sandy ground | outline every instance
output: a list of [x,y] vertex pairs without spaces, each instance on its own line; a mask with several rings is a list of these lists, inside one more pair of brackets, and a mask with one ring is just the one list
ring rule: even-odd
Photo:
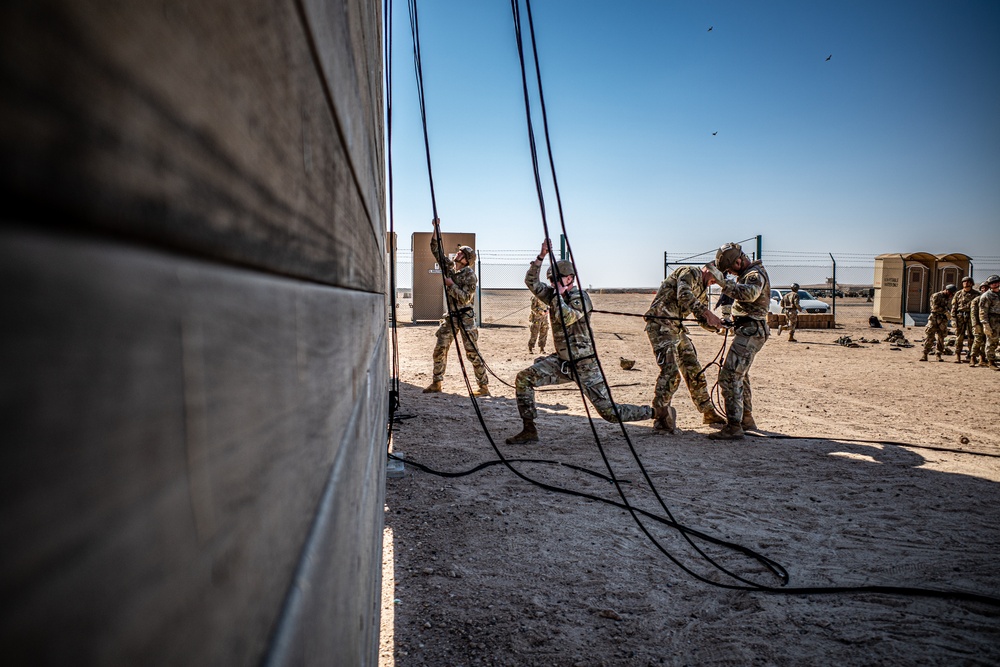
[[[589,420],[573,384],[538,392],[540,444],[512,446],[502,440],[519,429],[513,390],[492,378],[493,397],[477,400],[487,427],[502,456],[558,462],[511,464],[526,479],[622,502],[610,481],[560,464],[569,464],[607,475],[598,440],[630,504],[665,518],[657,493],[677,523],[764,554],[788,570],[790,587],[895,586],[961,591],[1000,597],[1000,418],[997,401],[1000,372],[951,363],[918,363],[919,347],[893,350],[887,342],[852,348],[833,343],[842,336],[885,339],[887,332],[854,325],[835,330],[802,330],[797,345],[773,335],[752,366],[755,414],[762,435],[793,435],[803,439],[750,438],[725,444],[711,441],[683,385],[674,399],[680,431],[670,436],[653,432],[650,421],[625,425],[635,458],[618,425]],[[465,476],[440,478],[406,465],[405,476],[387,480],[380,665],[1000,665],[1000,607],[954,599],[872,593],[788,594],[735,590],[704,581],[738,586],[663,522],[641,516],[643,529],[627,511],[605,503],[545,490],[498,464]],[[402,405],[391,448],[438,471],[461,472],[498,457],[477,420],[453,347],[443,394],[421,394],[430,377],[434,326],[402,324],[398,330]],[[649,403],[657,370],[640,319],[595,314],[598,349],[617,402]],[[516,372],[532,362],[524,327],[483,328],[480,345],[496,375],[511,383]],[[736,551],[695,538],[694,544],[727,570],[758,584],[782,588],[776,577]],[[651,297],[644,295],[595,295],[597,309],[642,313]],[[724,338],[697,328],[691,334],[704,362],[716,355]],[[633,370],[624,372],[617,361],[623,356],[637,361]],[[914,344],[922,339],[921,329],[904,331]],[[906,446],[844,440],[897,441]]]

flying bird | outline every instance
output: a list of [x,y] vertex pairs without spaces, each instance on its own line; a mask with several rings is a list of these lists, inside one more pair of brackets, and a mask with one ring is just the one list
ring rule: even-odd
[[716,136],[718,133],[718,131],[714,131],[716,132],[712,132],[712,136]]
[[829,61],[830,61],[832,57],[832,53],[831,55],[827,55],[829,56],[824,60]]
[[707,31],[710,32],[712,31],[714,26],[710,26]]

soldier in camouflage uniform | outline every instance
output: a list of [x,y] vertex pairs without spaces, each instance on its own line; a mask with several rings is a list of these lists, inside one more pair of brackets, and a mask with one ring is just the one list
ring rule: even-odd
[[709,309],[707,287],[716,282],[709,269],[685,266],[677,269],[662,282],[645,316],[647,321],[646,330],[660,370],[656,383],[653,404],[655,429],[669,433],[674,432],[676,424],[676,410],[669,405],[683,375],[692,399],[702,414],[705,424],[720,424],[726,422],[715,412],[708,393],[706,380],[695,349],[682,322],[689,314],[713,330],[720,328],[723,322]]
[[528,368],[518,373],[515,382],[517,407],[523,422],[522,432],[506,439],[507,444],[519,444],[539,441],[535,423],[537,412],[534,399],[534,387],[573,382],[577,382],[604,420],[618,422],[615,407],[623,422],[639,421],[652,418],[654,410],[649,406],[614,404],[597,362],[595,350],[586,318],[592,307],[589,296],[574,285],[575,273],[572,263],[566,260],[556,262],[553,286],[540,281],[540,268],[548,249],[548,242],[544,242],[538,258],[530,264],[524,281],[534,295],[548,305],[555,353],[541,359]]
[[988,277],[986,281],[990,288],[979,297],[979,314],[986,340],[986,348],[985,352],[988,366],[995,368],[1000,368],[1000,362],[996,356],[998,344],[1000,340],[1000,275],[995,274]]
[[529,321],[530,334],[528,344],[529,348],[529,352],[534,352],[534,347],[537,341],[540,352],[544,353],[548,332],[549,325],[548,318],[548,306],[537,297],[533,295],[530,306]]
[[800,304],[799,285],[793,282],[789,291],[782,296],[780,305],[786,317],[787,324],[779,326],[779,336],[786,327],[789,331],[788,341],[792,342],[797,342],[793,335],[797,329],[798,313],[803,310]]
[[732,311],[734,322],[734,338],[719,375],[719,383],[724,397],[727,423],[719,432],[711,433],[708,437],[715,440],[743,439],[745,430],[757,429],[752,412],[752,392],[748,373],[756,353],[761,350],[769,335],[767,316],[770,299],[770,282],[766,271],[760,261],[751,261],[739,244],[730,243],[721,247],[716,255],[715,265],[719,271],[736,275],[736,280],[725,279],[720,283],[723,295],[729,295],[735,300]]
[[[433,382],[424,389],[424,393],[441,392],[448,354],[453,339],[460,333],[467,357],[472,364],[479,387],[474,396],[489,396],[488,378],[485,366],[477,350],[478,332],[473,305],[477,280],[476,274],[471,265],[475,258],[475,252],[470,246],[459,246],[454,262],[443,253],[437,241],[439,233],[435,233],[430,240],[431,250],[443,271],[447,300],[451,314],[446,313],[435,335],[437,341],[433,351]],[[437,232],[440,220],[436,219],[432,222]]]
[[989,289],[989,285],[984,281],[979,286],[979,294],[972,301],[970,305],[970,320],[974,336],[974,340],[968,357],[969,361],[970,367],[975,367],[981,363],[985,368],[986,364],[985,349],[985,335],[979,311],[979,304],[981,295]]
[[941,291],[934,293],[930,299],[931,310],[925,330],[925,338],[921,361],[928,361],[928,355],[934,344],[935,338],[937,341],[937,361],[943,361],[942,355],[944,351],[944,339],[947,334],[950,307],[952,298],[957,290],[956,285],[950,284]]
[[[970,351],[973,343],[973,335],[970,316],[970,307],[973,300],[979,296],[979,292],[974,289],[974,281],[972,277],[967,276],[962,279],[962,288],[955,296],[952,303],[951,313],[955,324],[956,332],[956,363],[963,363],[962,354],[964,341],[968,338]],[[968,362],[968,358],[964,361]]]

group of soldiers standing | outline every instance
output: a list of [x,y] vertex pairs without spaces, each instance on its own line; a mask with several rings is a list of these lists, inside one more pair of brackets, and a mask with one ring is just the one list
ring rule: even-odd
[[[547,330],[551,324],[553,351],[517,374],[515,381],[516,403],[522,422],[522,431],[505,439],[509,445],[537,442],[535,387],[576,382],[603,419],[612,422],[631,422],[653,419],[656,431],[674,433],[676,426],[676,410],[670,405],[682,377],[705,423],[723,426],[707,437],[718,440],[743,439],[745,430],[757,428],[753,418],[749,369],[755,356],[769,336],[767,316],[770,293],[769,278],[760,261],[752,261],[737,243],[726,244],[717,251],[715,260],[702,267],[679,267],[662,283],[645,316],[646,329],[659,369],[652,405],[636,405],[613,402],[597,358],[588,316],[593,309],[589,295],[576,285],[575,267],[569,260],[554,261],[543,282],[540,270],[551,243],[546,240],[526,271],[525,282],[532,294],[530,351],[536,343],[544,354]],[[425,393],[441,392],[450,342],[460,333],[479,386],[476,396],[489,396],[488,375],[476,345],[479,336],[472,309],[476,276],[470,265],[475,251],[463,245],[452,260],[443,253],[435,233],[430,246],[444,272],[449,311],[437,331],[433,359],[433,378]],[[725,326],[732,327],[734,338],[718,376],[725,407],[725,416],[716,413],[708,393],[704,372],[683,323],[693,321],[710,330],[719,331]],[[724,299],[731,303],[732,321],[724,321],[709,308],[708,287],[718,283]]]
[[[943,361],[949,319],[954,321],[956,333],[955,363],[968,363],[970,367],[988,367],[1000,370],[1000,363],[997,359],[998,338],[1000,338],[1000,275],[991,275],[976,288],[972,276],[963,277],[961,291],[952,283],[930,297],[931,312],[925,330],[925,340],[920,361],[926,361],[936,342],[936,356],[938,361]],[[966,358],[961,358],[966,339],[970,346]]]

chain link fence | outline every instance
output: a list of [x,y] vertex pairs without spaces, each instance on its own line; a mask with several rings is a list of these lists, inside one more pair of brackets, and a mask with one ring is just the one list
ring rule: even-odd
[[[535,259],[538,251],[522,250],[479,250],[476,267],[479,287],[478,305],[482,326],[527,326],[531,295],[524,283],[524,277],[530,262]],[[412,292],[413,254],[411,249],[399,249],[396,254],[396,318],[399,323],[412,323]],[[544,263],[543,272],[549,264]]]
[[[869,254],[784,251],[769,251],[762,254],[773,288],[786,289],[795,282],[814,298],[829,305],[837,325],[866,325],[874,312],[874,286],[875,256]],[[521,250],[479,250],[476,269],[479,279],[479,304],[481,321],[484,326],[526,326],[531,296],[523,281],[528,265],[536,256],[537,251]],[[413,257],[411,249],[399,249],[396,255],[396,316],[399,323],[412,322],[412,285]],[[681,265],[701,264],[714,259],[714,250],[698,255],[687,253],[664,253],[666,273]],[[977,284],[991,274],[1000,274],[1000,257],[982,256],[972,258],[973,274]]]

